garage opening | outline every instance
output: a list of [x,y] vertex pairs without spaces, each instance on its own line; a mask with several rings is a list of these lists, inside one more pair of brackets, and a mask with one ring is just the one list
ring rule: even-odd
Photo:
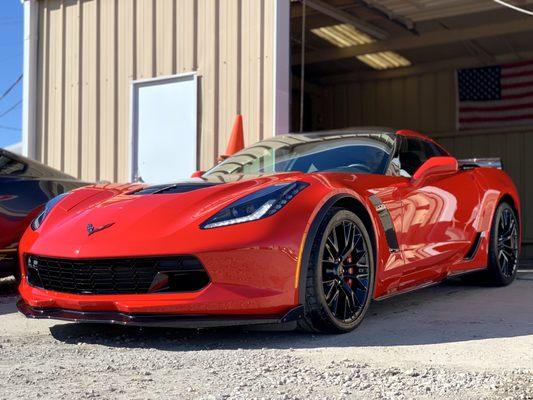
[[[533,159],[528,156],[533,147],[533,18],[529,13],[533,8],[532,0],[500,2],[485,0],[291,0],[291,128],[292,132],[344,128],[354,126],[385,126],[417,130],[434,138],[458,158],[479,157],[502,157],[506,171],[513,177],[525,205],[533,200],[532,183],[528,173],[533,167]],[[533,212],[524,208],[524,255],[533,256]]]

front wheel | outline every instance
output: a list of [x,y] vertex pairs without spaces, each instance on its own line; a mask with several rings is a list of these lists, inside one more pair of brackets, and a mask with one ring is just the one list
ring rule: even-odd
[[352,331],[360,324],[366,313],[372,298],[374,283],[374,264],[372,244],[365,226],[359,217],[352,212],[341,208],[332,208],[326,215],[319,228],[313,244],[307,269],[305,305],[305,317],[299,321],[299,327],[307,331],[329,333],[344,333]]

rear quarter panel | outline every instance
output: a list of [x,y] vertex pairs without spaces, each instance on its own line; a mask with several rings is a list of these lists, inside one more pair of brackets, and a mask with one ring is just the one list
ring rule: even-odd
[[521,203],[517,188],[508,174],[504,171],[494,168],[477,168],[472,171],[482,189],[482,198],[480,202],[480,210],[478,219],[476,221],[478,231],[489,231],[497,207],[504,198],[512,204],[518,214],[522,232],[521,213]]

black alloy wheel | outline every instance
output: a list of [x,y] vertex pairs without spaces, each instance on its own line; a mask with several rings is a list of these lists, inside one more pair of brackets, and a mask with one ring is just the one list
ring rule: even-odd
[[299,326],[309,331],[336,333],[348,332],[356,328],[363,319],[372,298],[374,278],[373,251],[371,242],[366,228],[360,218],[352,212],[344,209],[334,208],[328,212],[321,225],[314,242],[307,273],[306,300],[306,315]]
[[323,250],[322,269],[322,280],[323,292],[327,304],[332,314],[339,320],[346,323],[350,323],[360,315],[366,302],[369,290],[369,263],[368,252],[361,232],[355,223],[350,220],[342,220],[333,227],[329,233]]
[[519,255],[519,222],[516,213],[512,207],[507,203],[503,203],[498,206],[495,214],[492,226],[489,250],[489,257],[488,274],[492,283],[501,286],[507,285],[515,279],[518,267]]
[[510,277],[514,275],[518,262],[518,257],[519,247],[518,243],[519,239],[518,229],[518,225],[515,214],[510,208],[507,207],[502,210],[497,229],[497,250],[498,262],[501,273],[506,277]]

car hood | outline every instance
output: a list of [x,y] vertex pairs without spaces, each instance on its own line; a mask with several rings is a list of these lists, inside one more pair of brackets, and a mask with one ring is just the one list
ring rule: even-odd
[[[189,254],[199,254],[206,251],[205,243],[209,243],[210,252],[234,246],[242,246],[252,234],[267,238],[276,226],[269,224],[266,218],[250,226],[244,223],[229,235],[218,229],[200,229],[200,225],[224,207],[243,197],[274,184],[298,181],[306,182],[311,185],[296,197],[297,208],[292,210],[291,215],[297,215],[298,231],[303,234],[309,220],[326,197],[341,193],[348,193],[362,199],[374,193],[376,187],[386,188],[400,178],[366,174],[326,173],[308,173],[292,172],[258,176],[224,176],[225,183],[218,179],[193,179],[169,185],[148,186],[135,184],[123,185],[98,185],[77,189],[71,192],[54,207],[39,229],[27,237],[32,243],[31,252],[45,256],[72,258],[115,257],[138,255],[168,254],[169,248],[174,252],[185,252]],[[89,223],[97,232],[90,235]]]
[[[147,186],[133,185],[118,186],[114,185],[102,185],[79,189],[71,193],[54,208],[39,229],[41,238],[46,236],[47,241],[59,240],[64,244],[81,245],[87,242],[96,243],[119,237],[126,238],[133,247],[137,241],[144,242],[146,238],[163,239],[180,233],[186,235],[187,229],[196,228],[220,209],[249,194],[273,184],[306,179],[303,173],[284,173],[265,176],[236,179],[231,182],[225,183],[204,179],[194,179],[170,185]],[[90,223],[97,231],[107,225],[104,229],[89,236],[87,227]]]

